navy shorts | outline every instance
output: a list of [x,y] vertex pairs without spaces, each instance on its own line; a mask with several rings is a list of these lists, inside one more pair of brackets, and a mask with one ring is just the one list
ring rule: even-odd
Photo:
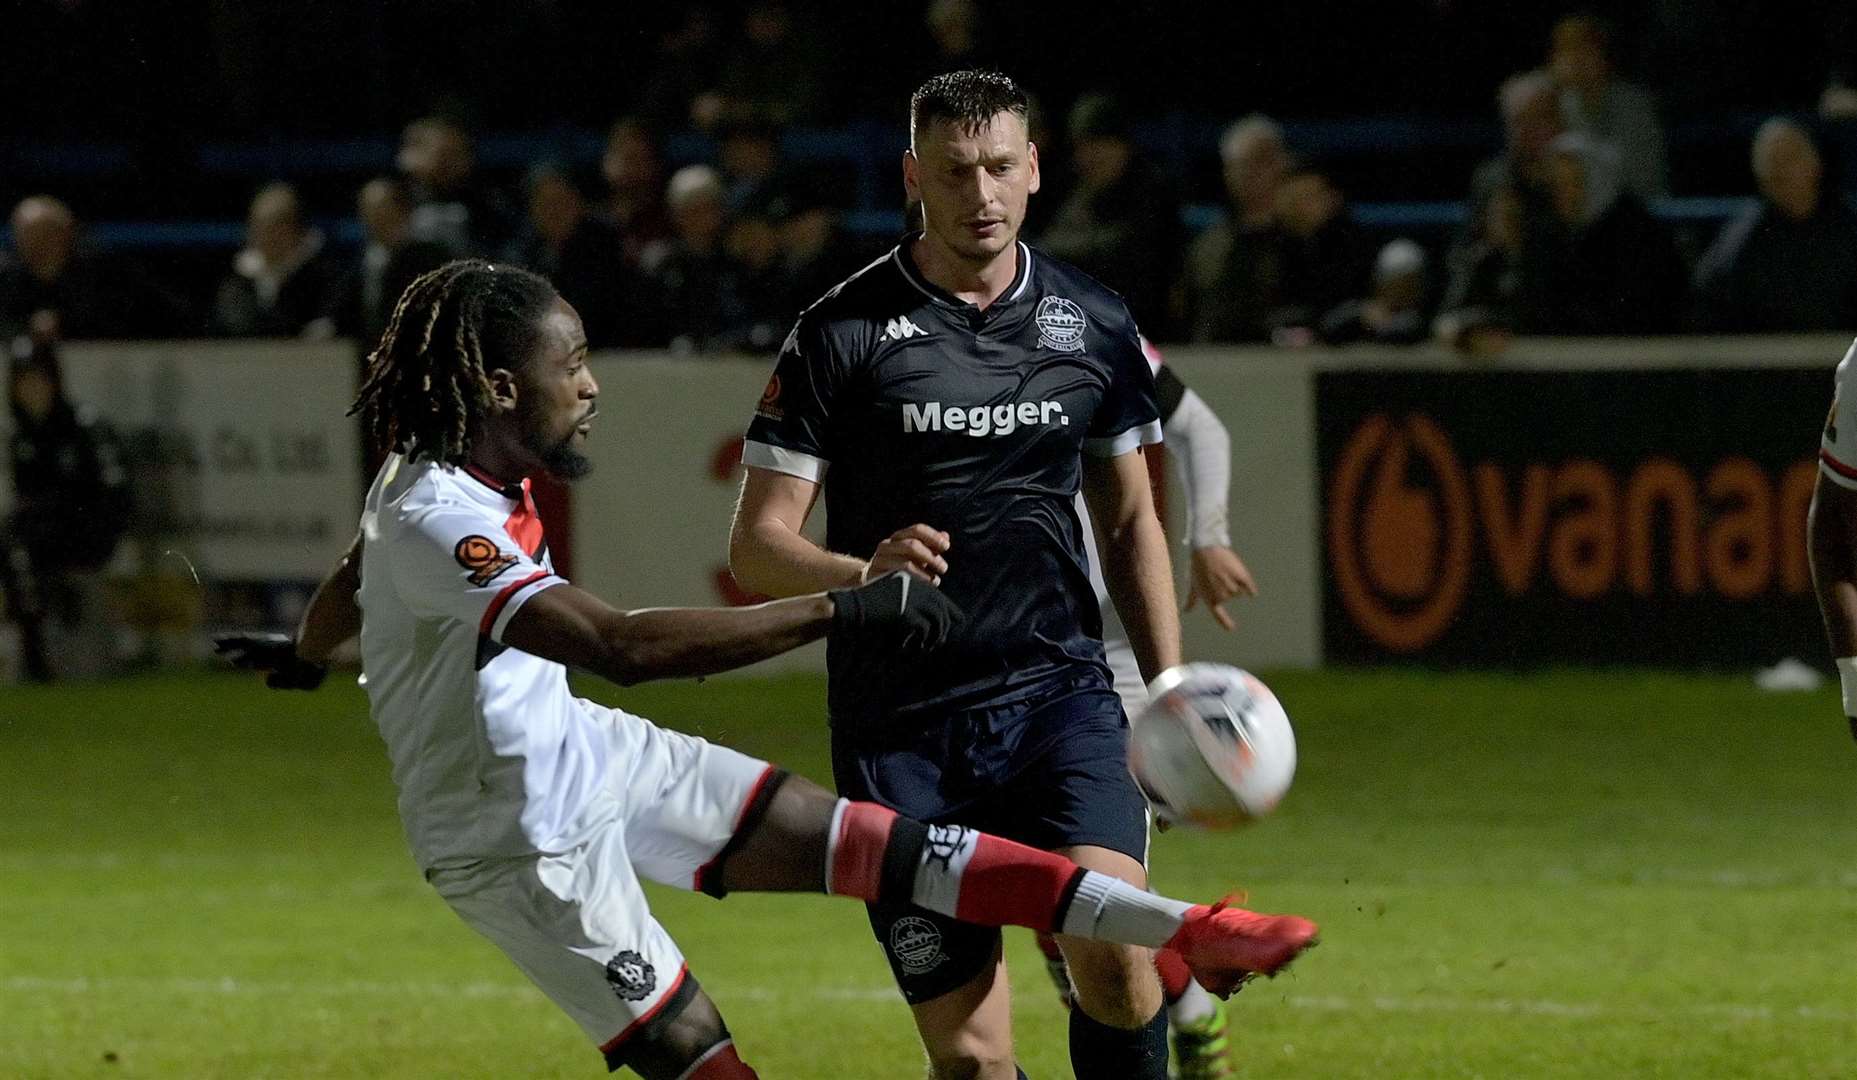
[[[1145,864],[1149,832],[1148,806],[1127,768],[1128,724],[1119,699],[1103,677],[1094,674],[1060,683],[1050,691],[1013,704],[954,713],[899,745],[867,746],[834,732],[832,765],[840,795],[872,801],[930,824],[957,823],[1043,849],[1089,845],[1116,850]],[[870,904],[869,918],[905,999],[912,1004],[928,1001],[966,984],[992,964],[1000,929],[969,924],[907,904]]]

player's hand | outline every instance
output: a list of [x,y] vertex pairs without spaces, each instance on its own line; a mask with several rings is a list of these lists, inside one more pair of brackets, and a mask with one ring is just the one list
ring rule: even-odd
[[1233,549],[1222,546],[1195,548],[1191,557],[1191,579],[1186,607],[1189,611],[1202,600],[1216,621],[1227,631],[1235,630],[1236,620],[1224,607],[1225,603],[1236,598],[1257,596],[1257,586],[1248,568]]
[[302,659],[297,653],[294,639],[288,635],[275,633],[222,635],[214,638],[215,650],[238,668],[266,673],[266,686],[279,690],[316,690],[328,675],[328,668]]
[[833,633],[875,633],[898,636],[903,646],[930,650],[941,644],[953,628],[965,619],[965,613],[938,588],[923,583],[906,571],[897,570],[859,587],[831,591],[828,595],[833,602]]
[[892,571],[903,570],[928,583],[938,585],[949,567],[944,557],[952,544],[949,534],[923,524],[916,524],[897,531],[878,545],[863,574],[863,582],[872,582]]

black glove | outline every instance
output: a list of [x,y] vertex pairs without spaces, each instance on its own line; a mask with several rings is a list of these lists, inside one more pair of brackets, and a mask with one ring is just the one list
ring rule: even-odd
[[835,590],[827,593],[834,605],[832,634],[868,632],[899,635],[903,646],[930,649],[942,644],[952,629],[965,619],[965,613],[938,588],[914,577],[906,571],[897,570],[859,587]]
[[215,649],[236,667],[247,670],[266,672],[266,686],[279,690],[315,690],[321,685],[328,673],[327,667],[304,660],[297,654],[294,639],[288,635],[274,633],[221,635],[215,638]]

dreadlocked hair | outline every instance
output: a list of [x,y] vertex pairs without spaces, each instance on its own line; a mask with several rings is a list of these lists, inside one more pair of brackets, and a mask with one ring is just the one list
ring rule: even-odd
[[557,293],[545,279],[525,270],[478,260],[458,260],[417,277],[402,294],[376,348],[369,354],[366,377],[348,415],[361,414],[364,431],[374,448],[461,466],[469,455],[473,428],[489,409],[493,394],[488,372],[497,368],[515,370],[530,355],[539,340],[540,320]]

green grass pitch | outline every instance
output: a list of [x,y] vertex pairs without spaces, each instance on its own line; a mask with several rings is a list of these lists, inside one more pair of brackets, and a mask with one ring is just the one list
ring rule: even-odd
[[[1153,847],[1157,885],[1202,900],[1241,887],[1259,909],[1303,912],[1323,922],[1323,944],[1283,977],[1249,987],[1233,1001],[1238,1043],[1250,1078],[1857,1077],[1857,758],[1832,693],[1762,696],[1739,680],[1632,673],[1499,676],[1330,671],[1271,678],[1299,728],[1303,760],[1296,787],[1275,818],[1238,834],[1167,833]],[[55,689],[0,689],[0,1077],[565,1077],[602,1075],[581,1034],[426,889],[402,847],[384,758],[358,690],[345,680],[315,695],[270,693],[246,679],[216,672]],[[855,904],[817,897],[738,896],[722,902],[659,888],[652,901],[766,1078],[920,1078],[913,1032]],[[816,678],[591,689],[596,696],[828,779]],[[1069,1075],[1061,1015],[1026,933],[1010,936],[1021,1061],[1036,1080]]]

